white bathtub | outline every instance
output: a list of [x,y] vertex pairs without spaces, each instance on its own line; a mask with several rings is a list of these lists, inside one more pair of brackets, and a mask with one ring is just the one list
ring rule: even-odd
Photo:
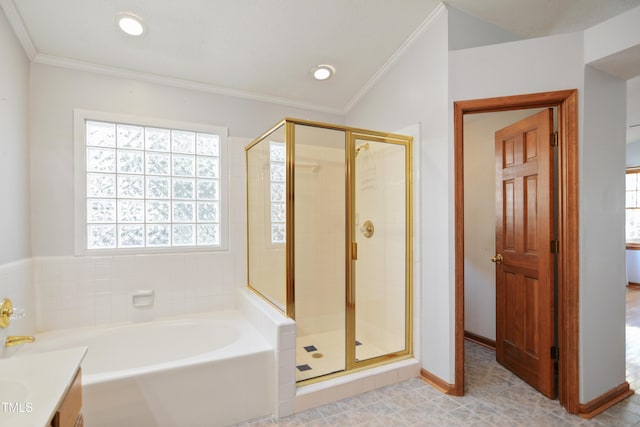
[[223,311],[166,320],[112,327],[71,329],[40,334],[35,343],[26,345],[15,355],[79,346],[88,346],[88,352],[82,364],[83,376],[83,411],[86,427],[141,426],[225,426],[273,413],[275,402],[274,363],[274,350],[238,311]]

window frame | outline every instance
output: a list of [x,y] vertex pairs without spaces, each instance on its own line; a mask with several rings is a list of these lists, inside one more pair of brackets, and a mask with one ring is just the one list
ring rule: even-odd
[[[74,134],[74,234],[75,256],[91,256],[137,254],[170,253],[203,252],[222,252],[228,250],[229,230],[229,166],[228,129],[224,127],[197,123],[176,121],[140,116],[79,109],[74,109],[74,120],[73,124]],[[183,246],[89,249],[87,243],[87,204],[86,135],[86,121],[94,121],[136,126],[161,128],[194,132],[211,133],[219,136],[219,162],[220,220],[219,224],[220,244],[216,246]]]
[[[631,241],[627,241],[626,230],[626,214],[628,209],[636,210],[640,210],[640,206],[635,208],[628,208],[626,205],[626,194],[628,191],[626,188],[626,178],[625,180],[625,243],[626,249],[631,250],[640,250],[640,241],[636,242]],[[625,179],[628,174],[637,174],[640,180],[640,166],[635,166],[637,167],[632,167],[626,168],[625,173]],[[640,187],[634,191],[636,191],[637,197],[640,196]],[[640,202],[637,201],[636,204],[640,205]]]

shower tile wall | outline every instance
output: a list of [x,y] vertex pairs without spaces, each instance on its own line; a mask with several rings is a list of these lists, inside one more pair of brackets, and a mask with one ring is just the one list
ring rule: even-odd
[[[376,226],[376,233],[369,239],[364,237],[357,231],[359,258],[356,264],[356,301],[357,311],[356,338],[364,343],[381,347],[378,355],[403,349],[405,332],[404,314],[405,310],[405,264],[396,256],[388,256],[405,253],[405,245],[405,183],[404,150],[397,150],[395,146],[370,143],[370,149],[361,152],[356,164],[356,194],[357,200],[356,215],[357,219],[356,230],[367,220],[371,220]],[[367,359],[363,350],[367,347],[357,348],[357,358]]]
[[338,330],[344,331],[345,320],[344,315],[345,276],[344,266],[345,250],[345,223],[344,191],[337,190],[344,188],[344,150],[316,147],[308,145],[301,145],[296,148],[296,155],[300,162],[316,161],[319,166],[314,171],[303,166],[298,169],[295,180],[296,202],[295,248],[296,252],[296,317],[299,335],[320,334]]

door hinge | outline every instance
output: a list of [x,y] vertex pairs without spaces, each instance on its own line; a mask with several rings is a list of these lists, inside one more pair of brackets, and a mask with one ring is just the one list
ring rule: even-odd
[[560,352],[558,347],[556,346],[552,346],[550,350],[550,356],[552,360],[558,361],[559,359],[559,354]]
[[357,242],[352,242],[351,253],[352,251],[352,260],[357,261],[358,259],[358,246]]
[[552,147],[558,146],[558,132],[552,132],[550,136],[550,142]]
[[559,246],[559,240],[551,240],[550,245],[550,249],[552,254],[558,254],[559,252],[560,247]]

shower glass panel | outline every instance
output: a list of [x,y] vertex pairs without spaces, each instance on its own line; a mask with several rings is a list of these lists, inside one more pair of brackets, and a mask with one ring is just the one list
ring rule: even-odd
[[411,298],[412,232],[411,137],[294,119],[285,119],[246,147],[247,185],[247,268],[248,286],[296,323],[296,381],[300,386],[357,369],[408,357],[412,355]]
[[345,190],[346,144],[344,131],[296,124],[294,129],[295,141],[295,172],[294,176],[295,190],[295,257],[295,314],[297,335],[296,356],[296,379],[300,381],[345,370],[345,280],[346,276],[345,245]]
[[353,185],[354,221],[353,238],[357,245],[357,258],[354,262],[355,310],[356,363],[388,354],[400,353],[406,349],[407,271],[407,156],[406,146],[375,138],[354,137]]
[[286,311],[286,289],[285,285],[286,275],[285,231],[286,225],[286,172],[285,137],[284,125],[280,125],[267,134],[246,152],[247,172],[247,215],[248,285],[282,311]]

